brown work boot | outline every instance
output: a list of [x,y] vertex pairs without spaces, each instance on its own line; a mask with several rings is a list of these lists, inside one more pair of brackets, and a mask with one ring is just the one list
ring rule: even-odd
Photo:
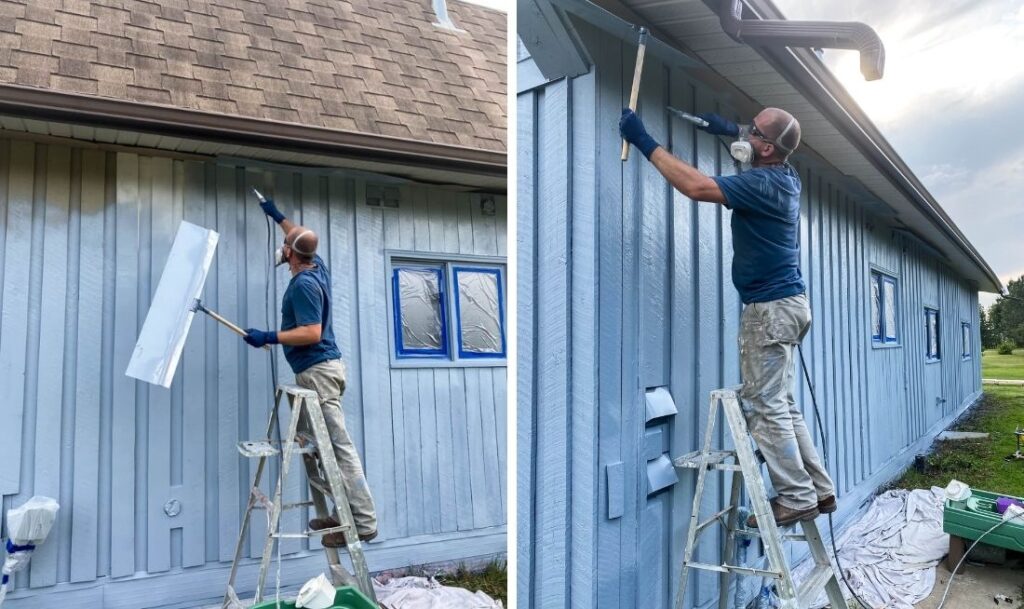
[[820,513],[825,514],[833,513],[837,511],[838,507],[836,499],[834,495],[830,495],[819,500],[817,506]]
[[319,530],[341,526],[340,523],[333,517],[330,516],[326,518],[315,518],[309,521],[309,527],[313,530]]
[[[771,505],[774,518],[777,526],[782,527],[790,525],[800,521],[814,520],[820,513],[816,506],[803,510],[796,510],[788,508],[782,505],[775,500],[771,500]],[[757,528],[758,524],[755,515],[751,515],[746,522],[747,527],[752,528]]]
[[[340,548],[345,547],[347,543],[342,532],[337,532],[328,534],[323,537],[321,542],[324,547],[333,548]],[[375,530],[367,533],[360,533],[358,537],[361,542],[367,542],[377,537],[378,532]]]

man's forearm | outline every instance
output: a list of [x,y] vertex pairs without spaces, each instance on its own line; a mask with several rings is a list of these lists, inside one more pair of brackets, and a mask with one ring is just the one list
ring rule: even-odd
[[692,166],[675,157],[662,147],[658,147],[650,156],[650,161],[674,188],[691,199],[715,203],[725,203],[724,197],[718,185],[710,178]]
[[284,218],[279,224],[285,236],[286,236],[290,230],[296,226],[293,222],[286,218]]
[[302,346],[314,344],[321,340],[321,326],[317,324],[296,327],[289,330],[278,331],[277,335],[277,339],[280,344],[291,346]]

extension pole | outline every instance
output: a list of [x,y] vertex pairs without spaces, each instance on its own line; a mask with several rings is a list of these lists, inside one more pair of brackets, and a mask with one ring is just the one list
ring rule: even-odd
[[[639,91],[648,32],[645,27],[639,27],[639,37],[638,48],[629,104],[629,109],[635,111],[637,106],[638,96]],[[629,143],[623,139],[621,154],[621,160],[624,162],[628,160],[629,152]]]

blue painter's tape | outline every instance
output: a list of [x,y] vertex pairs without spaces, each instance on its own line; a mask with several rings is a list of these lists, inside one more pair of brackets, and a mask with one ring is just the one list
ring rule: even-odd
[[[448,342],[445,282],[442,268],[435,266],[402,265],[404,266],[394,266],[392,276],[393,320],[396,352],[398,358],[415,358],[448,359]],[[405,347],[403,343],[400,282],[399,278],[401,272],[408,269],[433,271],[437,275],[441,328],[440,348],[435,349],[418,349]]]
[[33,551],[36,547],[35,545],[31,544],[20,545],[14,544],[9,538],[6,543],[6,550],[8,554],[12,554],[16,552],[23,551]]
[[[453,267],[454,300],[456,316],[456,337],[458,345],[458,355],[460,359],[478,359],[483,358],[500,359],[506,357],[505,317],[502,275],[500,269],[492,267]],[[498,319],[500,338],[500,351],[486,353],[467,351],[463,350],[461,311],[458,278],[460,272],[485,273],[494,275],[496,279],[498,308]]]

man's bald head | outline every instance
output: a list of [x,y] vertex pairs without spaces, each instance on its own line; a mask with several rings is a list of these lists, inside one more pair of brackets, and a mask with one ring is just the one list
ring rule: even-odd
[[285,244],[289,246],[297,257],[304,262],[308,262],[312,261],[318,246],[318,237],[314,231],[302,226],[294,226],[287,234],[285,238]]
[[785,161],[794,150],[800,145],[801,131],[799,123],[791,114],[779,108],[770,107],[764,109],[753,119],[758,130],[764,135],[767,142],[774,144],[777,151],[774,155],[781,160]]

